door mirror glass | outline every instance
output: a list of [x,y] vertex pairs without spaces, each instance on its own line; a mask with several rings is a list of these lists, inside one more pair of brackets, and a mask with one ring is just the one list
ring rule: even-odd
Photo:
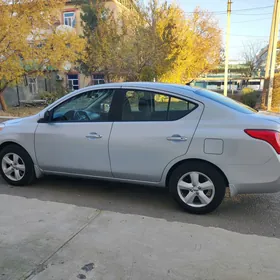
[[51,112],[50,111],[46,111],[44,114],[44,116],[38,120],[38,123],[48,123],[50,120]]
[[50,112],[48,111],[47,110],[44,114],[44,119],[43,117],[44,121],[49,121],[50,117]]

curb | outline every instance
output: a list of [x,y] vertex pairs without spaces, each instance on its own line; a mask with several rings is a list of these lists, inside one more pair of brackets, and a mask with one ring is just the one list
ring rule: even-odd
[[0,119],[8,119],[6,120],[12,119],[16,119],[20,117],[14,117],[10,116],[12,117],[6,116],[0,116]]

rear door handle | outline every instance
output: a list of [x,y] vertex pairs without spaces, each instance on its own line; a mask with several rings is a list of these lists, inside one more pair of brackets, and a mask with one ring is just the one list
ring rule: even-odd
[[90,134],[85,137],[90,140],[97,139],[103,138],[101,137],[103,136],[99,134],[94,132],[90,132],[92,133],[88,133]]
[[172,137],[167,137],[167,140],[170,141],[187,141],[187,138],[183,136],[176,134],[174,135],[170,136]]

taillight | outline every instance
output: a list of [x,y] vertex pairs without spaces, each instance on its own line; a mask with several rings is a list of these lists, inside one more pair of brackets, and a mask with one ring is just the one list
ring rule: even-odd
[[269,143],[275,150],[279,155],[280,153],[280,134],[278,131],[270,130],[252,129],[244,129],[245,133],[246,133],[253,138],[265,141]]

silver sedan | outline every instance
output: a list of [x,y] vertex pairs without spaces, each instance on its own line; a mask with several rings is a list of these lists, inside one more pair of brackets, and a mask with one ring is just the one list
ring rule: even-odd
[[250,193],[261,193],[276,192],[280,190],[280,122],[279,118],[262,115],[252,109],[214,92],[178,85],[154,83],[119,83],[88,87],[69,94],[58,100],[38,114],[30,117],[8,121],[0,125],[0,170],[3,177],[9,184],[19,186],[31,184],[36,178],[49,174],[94,178],[165,187],[169,189],[172,196],[188,212],[199,214],[211,212],[219,206],[225,195],[226,188],[230,189],[231,195]]

